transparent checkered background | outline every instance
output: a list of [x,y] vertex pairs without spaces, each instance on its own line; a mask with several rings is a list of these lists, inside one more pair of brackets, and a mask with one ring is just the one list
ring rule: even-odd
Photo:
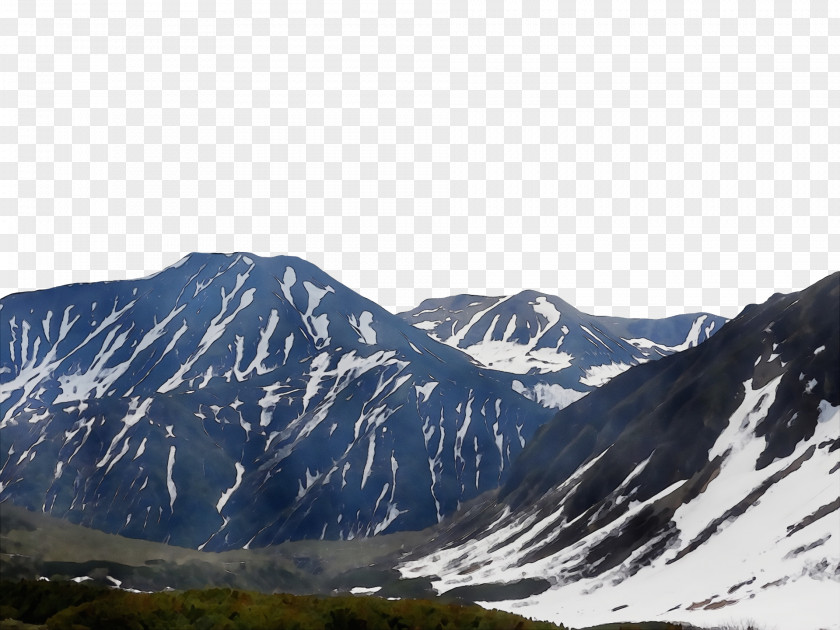
[[43,2],[4,0],[0,13],[0,294],[80,281],[138,277],[158,270],[191,251],[241,251],[302,256],[390,310],[406,310],[428,297],[455,293],[508,294],[528,287],[560,295],[585,311],[643,317],[706,310],[729,316],[777,291],[799,290],[840,268],[840,1],[603,2],[417,2],[121,1]]

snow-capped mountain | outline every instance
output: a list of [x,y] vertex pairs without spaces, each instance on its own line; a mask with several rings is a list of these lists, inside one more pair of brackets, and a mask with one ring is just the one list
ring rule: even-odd
[[649,619],[679,620],[707,626],[747,619],[769,628],[840,628],[840,315],[840,272],[798,293],[774,296],[763,305],[751,305],[701,346],[630,369],[562,411],[541,428],[514,464],[512,475],[499,492],[478,500],[439,527],[431,543],[399,567],[405,577],[429,577],[438,591],[496,598],[492,605],[530,616],[575,625]]
[[561,409],[630,367],[695,346],[709,338],[726,322],[726,318],[706,313],[685,314],[661,319],[632,319],[587,315],[560,298],[532,291],[524,291],[513,296],[501,297],[461,295],[440,299],[427,299],[413,310],[399,314],[404,320],[427,332],[433,339],[462,350],[471,356],[477,365],[518,375],[514,385],[519,393],[547,407]]
[[551,412],[515,393],[510,374],[477,368],[464,353],[440,343],[348,289],[311,264],[294,257],[261,258],[253,255],[192,254],[156,275],[143,279],[75,285],[8,296],[0,301],[0,498],[110,532],[208,550],[266,545],[293,538],[348,538],[430,526],[469,499],[504,482],[512,461]]

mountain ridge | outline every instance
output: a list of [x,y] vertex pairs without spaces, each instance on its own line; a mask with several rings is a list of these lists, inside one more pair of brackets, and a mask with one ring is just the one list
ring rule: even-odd
[[[554,409],[584,395],[592,386],[565,390],[538,374],[515,374],[482,366],[461,349],[442,343],[350,289],[302,258],[282,256],[266,258],[246,253],[193,253],[155,274],[139,279],[76,284],[10,295],[0,300],[0,329],[8,343],[0,345],[0,426],[7,449],[0,456],[0,500],[10,499],[105,531],[211,550],[272,544],[294,538],[345,538],[427,527],[455,511],[461,503],[503,482],[513,460]],[[548,331],[549,318],[532,310],[534,326]]]
[[709,338],[726,320],[708,313],[683,314],[661,319],[636,319],[589,315],[580,311],[561,298],[529,290],[510,296],[487,297],[467,294],[440,299],[427,299],[413,310],[398,314],[404,320],[425,331],[434,339],[470,354],[477,366],[505,371],[519,375],[518,392],[548,407],[561,408],[631,367],[696,345]]
[[[790,627],[835,627],[840,621],[827,605],[840,591],[840,553],[833,538],[840,529],[840,496],[836,479],[840,463],[840,272],[798,293],[774,296],[762,305],[749,305],[707,342],[685,351],[629,370],[563,410],[540,428],[496,495],[447,521],[434,540],[401,567],[404,577],[430,577],[438,592],[501,584],[538,575],[552,582],[550,589],[519,601],[495,602],[500,607],[573,624],[646,618],[685,619],[703,625],[718,623],[739,613],[770,624],[785,618]],[[795,618],[783,608],[797,609],[799,601],[814,609],[809,616]]]
[[[840,625],[828,605],[840,591],[840,491],[840,272],[794,294],[776,294],[723,324],[709,313],[678,316],[664,327],[612,318],[588,320],[564,300],[528,291],[506,299],[457,296],[394,316],[300,258],[192,253],[173,266],[144,279],[71,285],[0,299],[0,505],[21,505],[105,531],[197,549],[243,554],[293,539],[292,549],[316,549],[320,538],[364,542],[373,565],[336,578],[366,589],[386,584],[389,594],[425,589],[575,626],[607,621],[665,619],[712,625],[740,616],[809,630]],[[315,555],[283,554],[282,567],[308,566],[299,574],[316,583]],[[619,363],[619,350],[638,364],[590,373],[592,367]],[[264,583],[264,575],[241,567],[242,578]],[[146,569],[121,569],[139,580]],[[215,577],[232,574],[216,566]]]

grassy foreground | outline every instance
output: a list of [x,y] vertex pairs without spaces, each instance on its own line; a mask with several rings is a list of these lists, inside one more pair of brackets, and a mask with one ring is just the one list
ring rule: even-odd
[[270,593],[283,592],[301,595],[347,592],[354,587],[382,586],[379,595],[406,598],[435,597],[429,579],[401,580],[399,572],[393,569],[401,555],[429,537],[426,532],[411,532],[350,541],[302,541],[286,543],[265,549],[239,550],[217,553],[199,551],[105,533],[6,503],[0,503],[0,577],[13,580],[46,577],[53,581],[87,577],[102,585],[113,585],[108,576],[120,581],[123,588],[143,591],[184,590],[218,587]]
[[[396,630],[469,628],[479,630],[556,630],[561,627],[548,623],[532,621],[507,613],[470,606],[443,603],[426,600],[388,600],[375,597],[338,596],[334,597],[275,595],[221,588],[173,592],[135,593],[71,582],[23,581],[0,581],[0,619],[11,619],[51,630],[110,630],[117,627],[132,630],[177,630],[183,628],[206,630],[270,629],[307,630]],[[2,621],[0,627],[26,627],[11,621]]]
[[[456,589],[437,597],[428,579],[404,580],[393,568],[403,554],[428,539],[428,532],[410,532],[353,541],[299,541],[270,548],[209,553],[103,533],[6,503],[0,503],[0,589],[0,630],[58,628],[194,628],[327,629],[429,629],[454,630],[458,628],[559,628],[549,623],[531,621],[501,612],[461,605],[473,601],[490,601],[540,592],[547,586],[536,581]],[[610,624],[586,630],[697,630],[689,626],[655,622]],[[376,598],[348,596],[350,588],[381,586]],[[136,594],[110,589],[114,578],[125,588],[156,592]],[[314,593],[341,593],[345,596],[310,596]],[[301,596],[258,594],[283,591]],[[80,585],[70,579],[82,577],[90,580]],[[35,581],[40,576],[48,576],[51,581]]]
[[[270,595],[226,588],[148,593],[134,593],[93,584],[22,580],[18,581],[0,580],[0,630],[109,630],[116,628],[131,630],[171,630],[188,629],[211,630],[391,630],[568,630],[565,626],[526,619],[513,614],[467,605],[420,599],[389,600],[371,596],[298,596],[287,594]],[[664,622],[601,624],[585,630],[701,630],[695,627]]]

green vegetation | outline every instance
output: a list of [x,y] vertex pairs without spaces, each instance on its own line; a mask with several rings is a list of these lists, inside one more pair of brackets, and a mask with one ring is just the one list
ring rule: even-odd
[[479,630],[557,630],[558,626],[544,622],[534,622],[512,614],[484,609],[480,607],[449,604],[426,600],[404,600],[390,601],[376,597],[267,595],[253,592],[219,588],[178,592],[135,593],[70,582],[23,581],[17,582],[1,581],[0,586],[0,613],[27,624],[40,624],[49,630],[91,630],[121,628],[132,630],[173,630],[192,628],[203,630],[273,629],[280,630],[407,630],[422,629],[453,630],[464,628]]
[[348,541],[303,541],[284,543],[271,548],[231,551],[221,553],[205,552],[104,533],[40,513],[32,512],[7,502],[0,504],[0,575],[6,579],[36,579],[43,576],[56,581],[90,576],[95,584],[114,586],[109,577],[120,581],[123,588],[144,591],[161,591],[168,588],[183,590],[213,587],[222,587],[265,592],[285,592],[296,594],[347,592],[354,587],[382,586],[380,595],[386,597],[425,597],[434,595],[429,579],[400,580],[398,572],[393,569],[401,555],[429,539],[426,532],[408,532],[388,536]]

